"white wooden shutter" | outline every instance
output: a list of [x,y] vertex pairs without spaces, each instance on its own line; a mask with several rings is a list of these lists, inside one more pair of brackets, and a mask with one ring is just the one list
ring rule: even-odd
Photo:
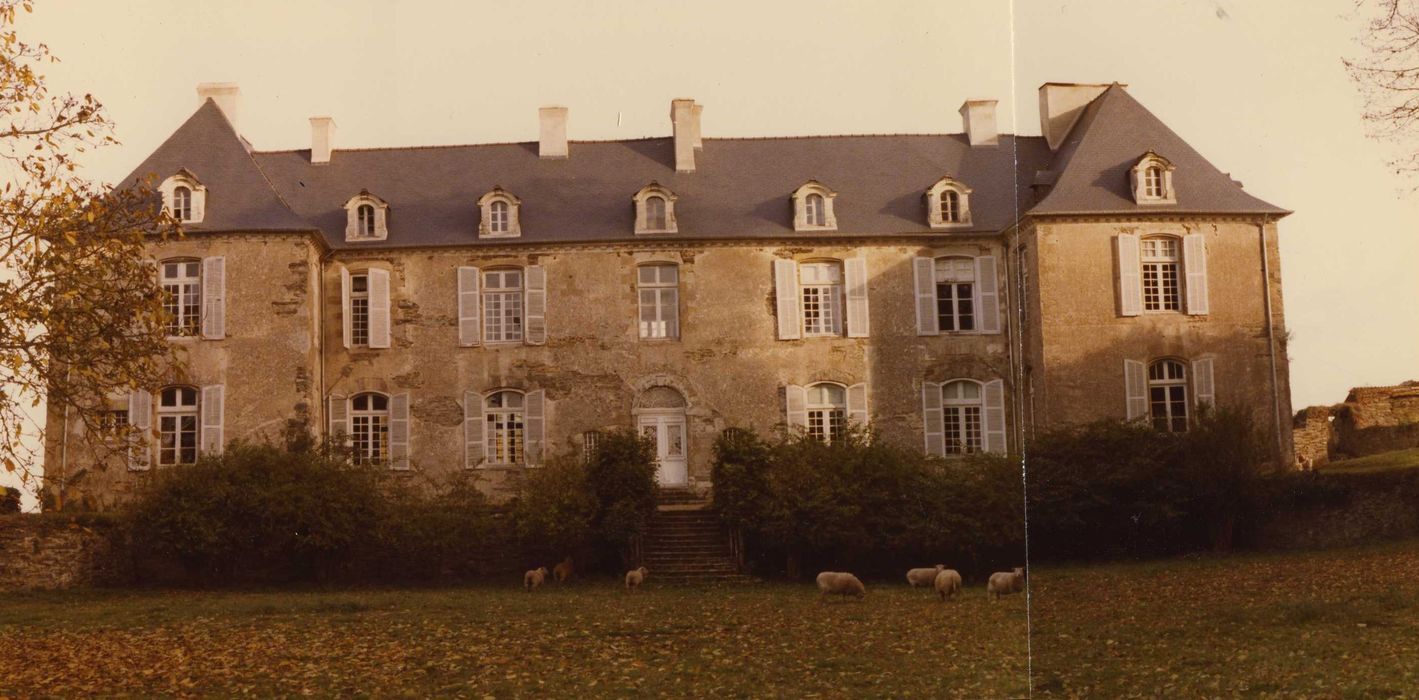
[[465,449],[465,468],[475,468],[482,464],[484,457],[484,425],[483,402],[481,394],[475,391],[464,391],[464,427]]
[[530,265],[525,270],[525,343],[532,345],[541,345],[546,342],[547,334],[546,316],[547,304],[546,275],[544,266]]
[[192,222],[202,222],[205,216],[205,197],[206,189],[201,187],[191,189],[190,203]]
[[847,258],[844,262],[846,289],[847,311],[846,316],[848,337],[864,338],[869,336],[869,315],[867,266],[865,257]]
[[923,382],[922,386],[925,450],[928,455],[945,456],[945,449],[943,423],[942,391],[940,383]]
[[914,283],[916,302],[917,330],[919,336],[938,335],[939,331],[935,282],[935,263],[933,258],[915,257],[913,261]]
[[858,383],[848,387],[846,392],[847,416],[849,422],[863,428],[867,427],[869,422],[869,414],[867,388],[865,383]]
[[1127,419],[1132,420],[1146,416],[1148,412],[1147,379],[1146,367],[1143,362],[1124,359]]
[[1204,234],[1189,234],[1184,237],[1183,254],[1183,265],[1186,277],[1186,312],[1190,315],[1203,315],[1209,313],[1209,300],[1207,278],[1207,262],[1205,238]]
[[524,440],[526,459],[526,463],[530,465],[538,465],[543,462],[545,442],[545,425],[546,421],[545,392],[540,390],[528,392],[525,396],[524,410],[525,414],[525,436]]
[[327,437],[332,440],[339,440],[341,444],[348,444],[349,440],[348,411],[348,404],[347,399],[344,395],[332,394],[328,398],[327,416],[329,425]]
[[201,424],[200,447],[202,452],[212,454],[222,454],[225,442],[224,437],[224,385],[210,385],[201,387]]
[[997,379],[984,383],[984,413],[983,420],[984,442],[984,451],[996,454],[1002,454],[1006,453],[1005,403],[1003,387],[1003,380]]
[[794,260],[776,259],[774,263],[774,274],[777,320],[778,339],[799,339],[801,335],[800,306],[797,266]]
[[798,427],[806,430],[807,426],[806,391],[805,387],[798,385],[786,385],[785,390],[786,423],[790,428]]
[[982,256],[975,258],[976,270],[976,291],[979,320],[978,330],[982,333],[995,334],[1001,332],[999,305],[998,276],[994,256]]
[[347,268],[342,265],[340,269],[341,293],[341,313],[343,332],[343,346],[348,349],[352,346],[351,285],[350,273]]
[[128,458],[129,468],[136,470],[148,469],[150,462],[150,452],[152,405],[152,394],[140,388],[129,392],[128,421],[131,428]]
[[368,323],[369,347],[373,349],[389,348],[391,320],[390,307],[390,284],[388,271],[372,268],[367,271],[369,306],[369,318]]
[[410,468],[409,454],[410,444],[410,396],[408,392],[394,393],[390,398],[389,453],[391,469],[405,470]]
[[225,335],[225,263],[223,256],[203,258],[203,296],[202,336],[207,339],[222,339]]
[[1215,386],[1213,374],[1213,358],[1199,358],[1191,362],[1193,379],[1192,383],[1195,396],[1195,403],[1199,406],[1215,406]]
[[1132,234],[1120,234],[1115,237],[1118,263],[1120,313],[1124,316],[1138,316],[1142,310],[1142,293],[1139,236]]
[[457,271],[458,299],[459,341],[461,346],[476,346],[481,342],[480,291],[480,270],[476,267],[458,267]]

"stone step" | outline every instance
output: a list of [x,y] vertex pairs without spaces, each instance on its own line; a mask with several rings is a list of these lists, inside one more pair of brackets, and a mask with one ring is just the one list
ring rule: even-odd
[[699,545],[689,544],[681,546],[667,546],[659,544],[641,548],[648,555],[655,555],[664,557],[702,556],[725,557],[731,556],[731,549],[726,545],[721,544],[705,545]]

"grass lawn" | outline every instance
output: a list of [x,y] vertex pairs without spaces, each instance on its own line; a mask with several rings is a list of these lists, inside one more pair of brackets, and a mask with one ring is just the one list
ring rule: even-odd
[[1419,689],[1419,540],[1355,549],[1181,560],[1093,567],[1034,567],[1031,579],[1032,672],[1036,696],[1110,698],[1139,697],[1307,697],[1340,698],[1415,697]]
[[1324,471],[1345,472],[1358,472],[1381,471],[1393,469],[1419,468],[1419,448],[1406,449],[1328,463],[1320,468]]
[[4,595],[0,605],[0,696],[108,694],[129,695],[453,695],[475,697],[971,697],[1022,697],[1028,692],[1025,597],[989,604],[982,586],[967,587],[964,599],[944,604],[901,583],[871,585],[865,601],[819,603],[813,584],[757,584],[717,588],[656,587],[653,576],[640,594],[628,595],[607,579],[527,594],[515,587],[324,592],[134,592],[100,591]]

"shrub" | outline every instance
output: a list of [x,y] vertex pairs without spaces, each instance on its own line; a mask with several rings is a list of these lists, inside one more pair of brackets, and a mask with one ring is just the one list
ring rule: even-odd
[[529,471],[513,506],[513,514],[519,539],[528,547],[541,546],[563,553],[579,552],[590,545],[597,505],[595,497],[587,488],[586,473],[582,462],[564,457],[554,457],[540,468]]
[[507,527],[487,498],[477,487],[477,477],[459,471],[444,481],[430,483],[405,476],[388,480],[382,491],[377,523],[371,543],[357,554],[355,570],[360,577],[383,582],[401,580],[462,579],[485,573],[491,562],[512,544]]

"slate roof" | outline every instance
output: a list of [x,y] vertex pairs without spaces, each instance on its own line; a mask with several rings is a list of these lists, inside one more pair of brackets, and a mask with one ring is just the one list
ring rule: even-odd
[[[1286,213],[1245,193],[1116,85],[1088,106],[1058,154],[1051,154],[1043,138],[1002,135],[996,147],[971,147],[964,134],[705,139],[693,173],[675,173],[672,138],[571,143],[568,160],[540,160],[536,143],[336,150],[328,164],[311,165],[308,150],[253,152],[214,103],[209,100],[123,182],[128,186],[149,173],[159,180],[187,167],[208,190],[205,221],[185,227],[191,231],[319,231],[334,249],[617,241],[648,239],[779,239],[795,236],[790,193],[812,178],[835,190],[836,232],[812,232],[812,236],[943,235],[927,226],[923,192],[947,174],[971,187],[972,226],[944,233],[999,233],[1025,214],[1136,212]],[[1173,162],[1178,206],[1138,208],[1131,200],[1127,170],[1150,148]],[[677,234],[634,235],[633,194],[654,180],[676,194]],[[477,239],[478,199],[497,185],[520,198],[521,239]],[[345,243],[346,202],[364,189],[390,203],[387,241]]]

